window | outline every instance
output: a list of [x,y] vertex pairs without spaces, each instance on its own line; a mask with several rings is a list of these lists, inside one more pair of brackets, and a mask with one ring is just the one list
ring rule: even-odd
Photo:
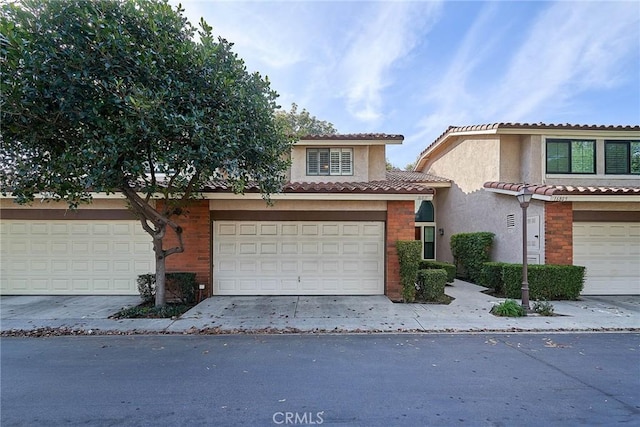
[[436,236],[435,232],[436,228],[434,211],[434,207],[431,201],[421,201],[417,207],[415,216],[416,234],[416,240],[421,240],[423,248],[422,253],[422,258],[426,260],[434,260],[435,256]]
[[546,167],[547,173],[568,174],[594,174],[596,170],[595,159],[595,140],[548,139],[546,143]]
[[353,175],[353,152],[351,148],[311,148],[307,150],[307,175]]
[[640,141],[605,141],[605,174],[640,174]]
[[431,260],[435,259],[435,226],[424,226],[423,229],[423,237],[422,241],[423,245],[423,259],[427,260]]

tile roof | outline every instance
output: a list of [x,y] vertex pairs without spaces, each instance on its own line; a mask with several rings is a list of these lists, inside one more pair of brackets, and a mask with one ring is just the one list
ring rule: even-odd
[[394,182],[402,182],[425,183],[450,183],[450,180],[426,173],[411,171],[407,171],[394,170],[386,172],[386,180]]
[[[321,182],[317,183],[303,182],[289,182],[284,185],[281,193],[312,193],[319,194],[323,193],[356,194],[434,194],[435,190],[427,185],[430,182],[448,182],[450,181],[430,175],[419,173],[387,172],[387,180],[364,182]],[[205,187],[204,192],[232,192],[231,187],[222,181],[212,181]],[[248,193],[255,193],[259,191],[258,186],[254,183],[248,185],[244,192]]]
[[541,129],[564,130],[577,130],[616,131],[640,131],[640,125],[591,125],[569,124],[524,123],[501,122],[501,123],[484,124],[464,126],[450,126],[427,147],[420,154],[418,158],[423,157],[432,147],[445,138],[448,134],[460,132],[470,132],[495,131],[502,129],[513,129],[532,130]]
[[521,190],[526,186],[535,194],[546,196],[571,195],[636,195],[640,196],[640,187],[626,186],[627,187],[605,186],[577,186],[555,185],[532,184],[497,182],[485,182],[483,188],[492,189],[496,189],[517,192]]
[[355,133],[353,134],[324,134],[306,135],[298,139],[302,140],[403,140],[404,136],[400,134],[369,133]]

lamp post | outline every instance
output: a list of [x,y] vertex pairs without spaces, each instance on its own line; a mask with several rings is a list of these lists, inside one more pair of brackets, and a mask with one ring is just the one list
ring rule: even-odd
[[522,306],[526,311],[530,310],[529,299],[528,274],[527,249],[527,210],[533,194],[526,185],[516,195],[522,210],[522,227],[523,233],[522,244],[523,260],[522,275],[523,277],[521,290]]

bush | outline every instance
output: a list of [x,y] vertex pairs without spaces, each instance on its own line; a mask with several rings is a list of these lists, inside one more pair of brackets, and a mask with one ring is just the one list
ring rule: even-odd
[[461,233],[452,235],[450,241],[451,249],[459,276],[468,279],[474,283],[478,283],[480,279],[483,264],[490,261],[490,253],[493,242],[494,234],[489,232],[477,232],[473,233]]
[[482,267],[479,283],[482,286],[492,289],[496,294],[503,295],[505,294],[504,284],[502,274],[503,276],[503,270],[505,265],[509,265],[508,263],[498,262],[485,262]]
[[420,269],[417,274],[417,299],[425,301],[440,301],[444,295],[447,278],[447,272],[443,269]]
[[138,276],[137,281],[138,289],[141,299],[145,302],[152,302],[155,297],[155,274],[144,274]]
[[456,268],[454,264],[442,262],[426,260],[422,260],[419,264],[419,269],[444,269],[447,275],[447,279],[446,282],[451,284],[454,280],[456,275]]
[[196,300],[196,292],[197,286],[196,277],[196,273],[188,272],[174,272],[166,274],[166,285],[167,295],[175,300],[179,301],[183,304],[193,304]]
[[417,273],[418,273],[421,256],[421,242],[413,240],[414,241],[397,241],[396,244],[398,255],[400,271],[400,279],[402,287],[402,295],[404,302],[411,302],[415,301]]
[[[168,299],[172,300],[176,300],[184,304],[194,304],[196,300],[196,291],[197,287],[196,278],[196,273],[186,272],[177,272],[173,273],[167,273],[165,285]],[[144,274],[138,276],[137,280],[138,288],[141,298],[145,302],[151,302],[155,300],[156,282],[155,274]]]
[[543,300],[541,301],[535,301],[533,305],[533,311],[541,315],[542,316],[553,316],[554,314],[554,307],[550,302]]
[[[585,267],[580,266],[560,265],[536,265],[528,265],[528,272],[529,294],[531,299],[538,300],[574,300],[578,298],[584,286],[584,279]],[[505,289],[505,293],[508,298],[518,298],[521,296],[522,278],[522,264],[507,264],[503,266],[503,273],[502,277]]]
[[507,299],[507,300],[499,304],[492,307],[491,313],[497,316],[506,317],[522,317],[527,315],[524,309],[520,304],[515,301],[511,299]]

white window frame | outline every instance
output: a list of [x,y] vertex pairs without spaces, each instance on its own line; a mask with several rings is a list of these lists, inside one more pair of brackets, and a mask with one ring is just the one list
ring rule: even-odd
[[353,148],[307,148],[306,153],[306,174],[309,176],[330,175],[334,176],[339,175],[353,175]]

